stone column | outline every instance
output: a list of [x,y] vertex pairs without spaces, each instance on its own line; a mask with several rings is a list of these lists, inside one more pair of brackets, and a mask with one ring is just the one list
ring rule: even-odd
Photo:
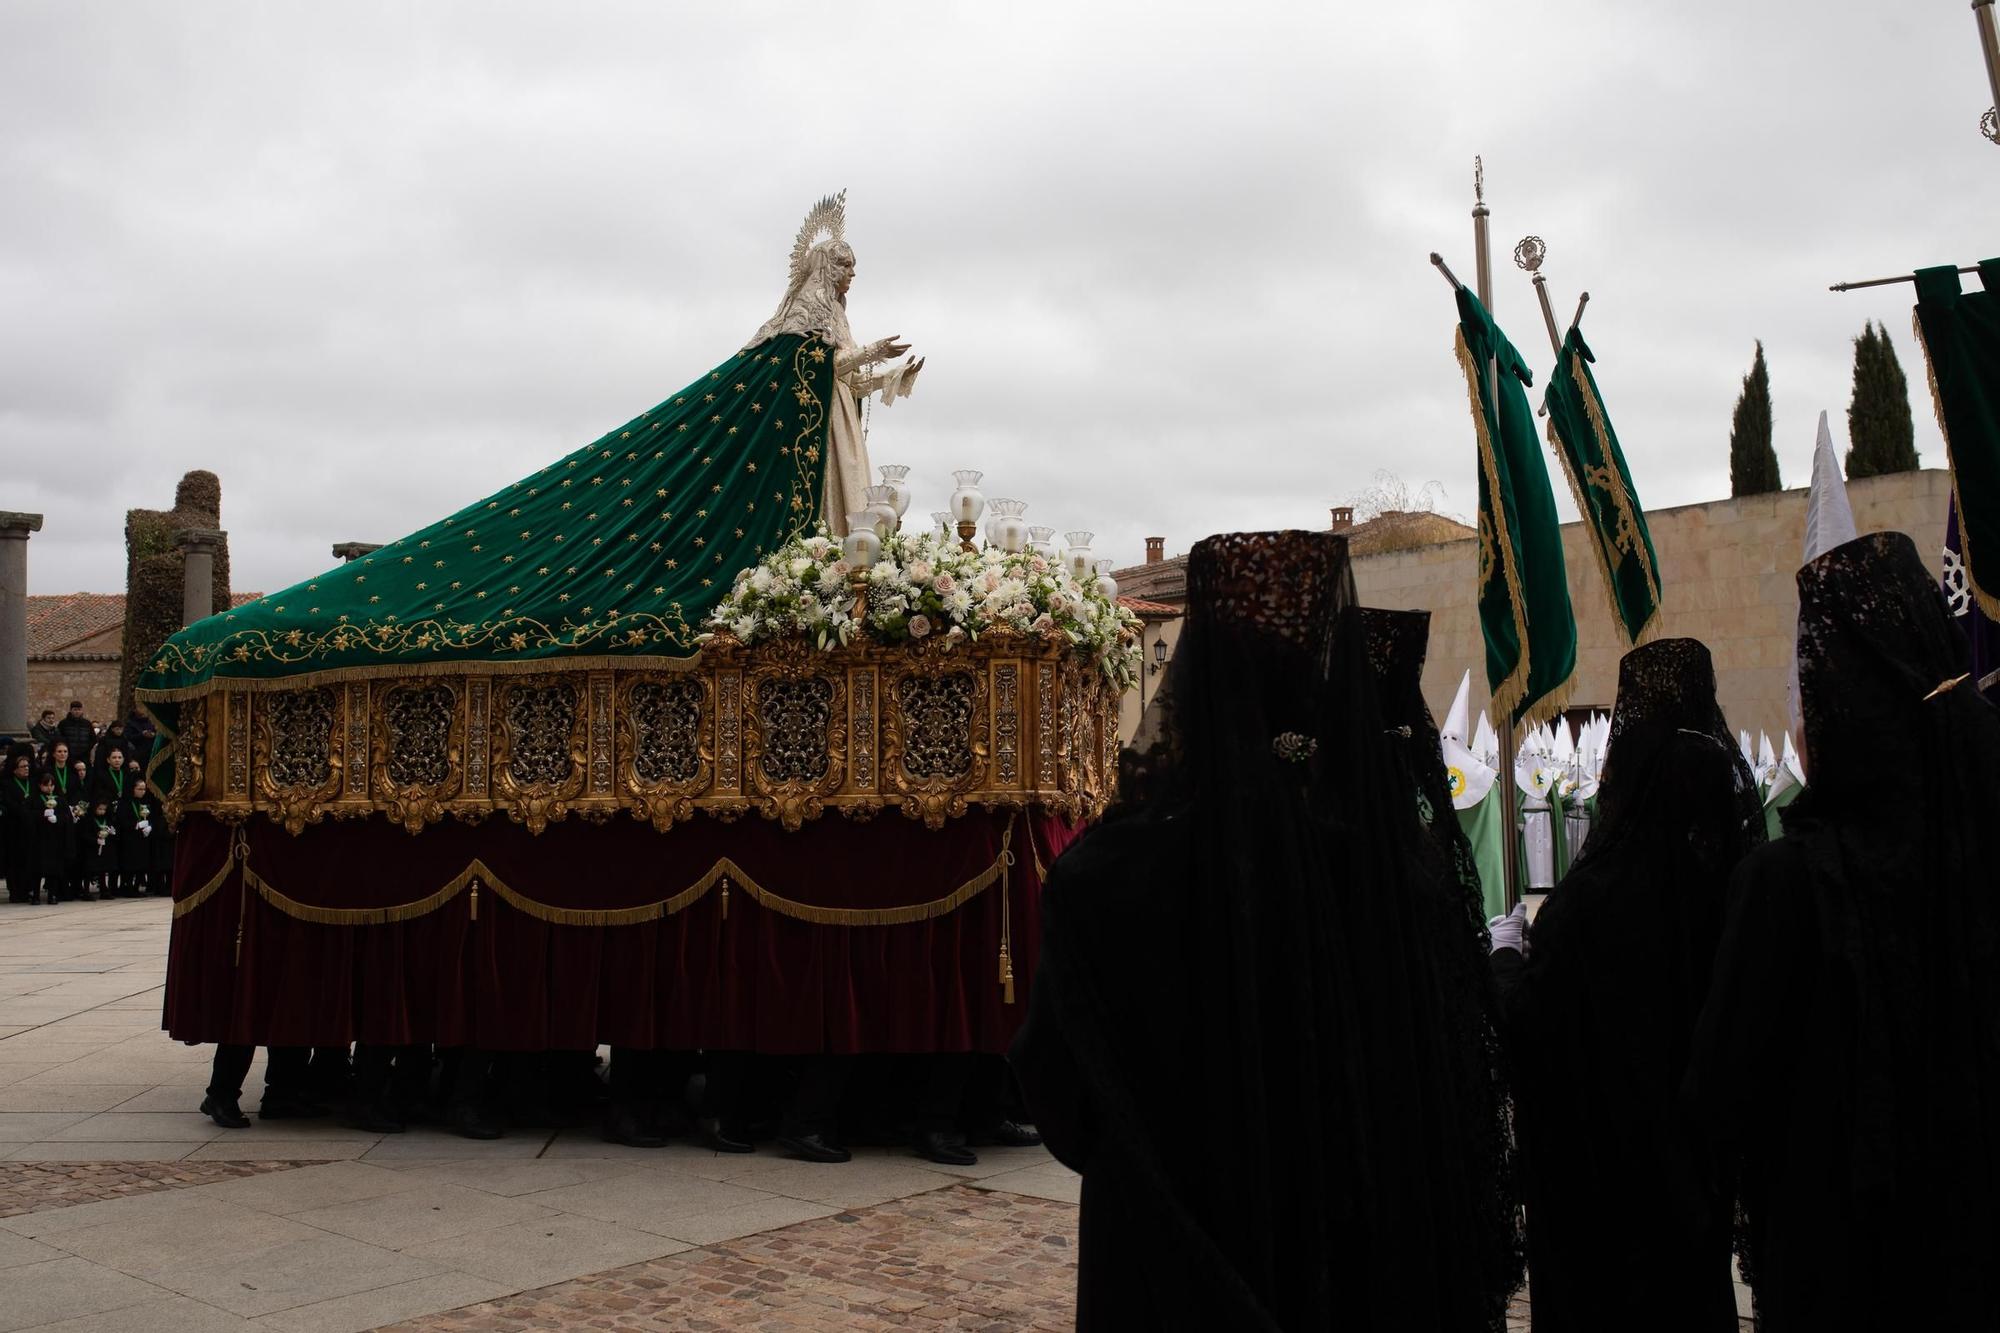
[[183,628],[214,613],[214,557],[226,537],[224,531],[211,529],[186,529],[175,534],[184,555],[183,597]]
[[27,539],[43,526],[43,515],[19,512],[0,512],[0,733],[28,734],[26,597],[27,593]]

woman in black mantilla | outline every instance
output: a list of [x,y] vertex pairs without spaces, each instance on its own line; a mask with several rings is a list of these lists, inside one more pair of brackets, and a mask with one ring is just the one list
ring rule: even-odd
[[[1522,1283],[1525,1245],[1500,1000],[1487,960],[1489,946],[1479,868],[1453,807],[1439,734],[1422,691],[1431,613],[1359,607],[1342,633],[1362,636],[1392,767],[1384,769],[1379,758],[1348,765],[1349,773],[1397,773],[1424,834],[1423,855],[1412,860],[1419,886],[1413,897],[1423,913],[1412,920],[1425,929],[1453,1039],[1447,1045],[1455,1122],[1474,1128],[1451,1144],[1470,1197],[1486,1211],[1475,1232],[1484,1246],[1486,1288],[1509,1295]],[[1354,697],[1336,686],[1333,698]]]
[[1353,595],[1344,542],[1331,534],[1285,533],[1211,537],[1190,554],[1188,619],[1169,676],[1124,761],[1120,805],[1054,866],[1042,899],[1043,945],[1029,1019],[1012,1053],[1030,1106],[1055,1155],[1084,1174],[1077,1319],[1080,1328],[1498,1330],[1506,1295],[1491,1278],[1490,1212],[1454,1146],[1480,1130],[1460,1119],[1458,1039],[1420,896],[1436,886],[1416,873],[1422,836],[1408,791],[1380,791],[1388,750],[1360,635],[1336,632]]
[[1800,570],[1799,675],[1808,788],[1785,814],[1785,835],[1748,859],[1738,873],[1686,1091],[1727,1164],[1737,1169],[1749,1231],[1745,1267],[1767,1332],[2000,1328],[2000,864],[2000,716],[1968,679],[1968,648],[1908,536],[1880,532],[1843,545]]
[[1736,1331],[1729,1203],[1691,1184],[1700,1173],[1678,1101],[1696,1021],[1707,993],[1730,875],[1741,858],[1762,840],[1762,814],[1754,780],[1719,710],[1710,653],[1695,639],[1669,639],[1634,649],[1622,662],[1595,827],[1583,855],[1538,913],[1526,959],[1520,951],[1523,911],[1495,923],[1493,966],[1503,992],[1525,1177],[1530,1289],[1536,1333],[1588,1330]]

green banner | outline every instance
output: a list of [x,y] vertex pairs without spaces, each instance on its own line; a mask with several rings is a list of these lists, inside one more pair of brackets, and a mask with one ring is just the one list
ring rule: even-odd
[[1466,378],[1479,455],[1479,532],[1478,603],[1486,653],[1486,669],[1495,711],[1521,725],[1536,725],[1559,712],[1567,701],[1576,659],[1576,630],[1553,494],[1526,392],[1533,374],[1472,292],[1459,287],[1457,353]]
[[1973,596],[1986,616],[2000,619],[2000,258],[1979,263],[1982,291],[1964,293],[1954,267],[1925,268],[1916,273],[1915,330],[1927,357],[1936,413],[1947,447],[1960,526],[1961,550]]
[[188,627],[169,639],[138,679],[138,695],[152,705],[205,694],[219,680],[304,684],[359,675],[405,676],[477,663],[503,670],[554,669],[604,657],[630,665],[692,656],[704,617],[729,589],[736,573],[820,518],[827,450],[827,405],[833,378],[833,349],[818,341],[785,334],[736,355],[670,398],[547,467],[363,558]]
[[1595,357],[1577,328],[1569,330],[1543,404],[1548,416],[1548,439],[1560,459],[1604,578],[1614,618],[1632,645],[1640,644],[1656,621],[1661,601],[1657,559],[1639,497],[1591,369]]

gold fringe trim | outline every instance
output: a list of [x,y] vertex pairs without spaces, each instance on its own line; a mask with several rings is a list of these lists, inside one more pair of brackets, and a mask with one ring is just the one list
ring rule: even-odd
[[1492,502],[1496,544],[1496,559],[1502,558],[1517,636],[1519,657],[1514,668],[1490,693],[1495,713],[1509,720],[1526,691],[1531,667],[1530,643],[1511,532],[1507,529],[1502,491],[1499,483],[1493,445],[1481,405],[1480,382],[1486,371],[1475,365],[1462,328],[1455,332],[1455,352],[1466,379],[1482,469]]
[[698,668],[703,650],[698,647],[687,657],[589,655],[538,659],[534,661],[505,661],[475,658],[445,662],[387,663],[327,669],[300,674],[270,677],[214,676],[192,685],[162,689],[135,689],[136,702],[183,702],[208,695],[219,688],[249,693],[286,691],[362,679],[401,680],[412,678],[455,675],[474,677],[613,669],[632,671],[683,671]]
[[1570,705],[1576,684],[1575,671],[1573,667],[1570,675],[1554,686],[1523,714],[1516,726],[1525,729],[1538,727],[1565,712]]
[[1967,586],[1980,609],[1989,619],[2000,620],[2000,590],[1990,592],[1982,588],[1973,578],[1973,550],[1965,519],[1965,509],[1959,489],[1955,457],[1932,357],[1925,338],[1918,309],[1913,306],[1912,327],[1917,342],[1924,355],[1926,372],[1937,423],[1946,444],[1953,498],[1959,517],[1960,552],[1965,566]]
[[[799,902],[760,885],[730,858],[724,857],[686,889],[660,901],[621,909],[580,909],[556,907],[534,900],[507,884],[478,858],[433,893],[412,902],[377,908],[334,908],[304,903],[285,894],[250,868],[241,829],[232,848],[232,861],[241,861],[244,886],[289,917],[317,924],[355,926],[404,922],[433,913],[469,889],[476,921],[477,886],[482,884],[513,908],[549,924],[583,926],[626,926],[658,920],[685,910],[720,885],[734,885],[770,911],[809,923],[851,927],[897,925],[931,920],[954,912],[997,882],[1003,882],[1013,862],[1011,827],[1007,828],[997,860],[950,893],[933,901],[897,907],[862,909],[832,908]],[[214,880],[174,907],[176,919],[192,911],[220,888],[230,873],[227,864]]]
[[245,857],[247,846],[242,829],[238,828],[232,836],[230,848],[221,867],[212,878],[199,889],[173,904],[171,911],[172,918],[176,920],[194,911],[220,890],[229,877],[233,867]]

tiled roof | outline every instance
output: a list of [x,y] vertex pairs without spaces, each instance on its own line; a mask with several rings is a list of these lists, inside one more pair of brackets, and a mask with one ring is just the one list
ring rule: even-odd
[[[125,594],[77,592],[66,594],[29,595],[25,599],[29,658],[43,658],[59,655],[80,643],[109,631],[122,629],[125,616]],[[263,595],[254,592],[233,595],[231,604],[240,606]]]
[[56,654],[94,636],[123,627],[125,600],[124,594],[77,592],[57,595],[31,595],[25,598],[29,657],[41,657]]
[[1127,596],[1119,596],[1118,603],[1143,618],[1172,618],[1181,616],[1184,612],[1183,607]]

